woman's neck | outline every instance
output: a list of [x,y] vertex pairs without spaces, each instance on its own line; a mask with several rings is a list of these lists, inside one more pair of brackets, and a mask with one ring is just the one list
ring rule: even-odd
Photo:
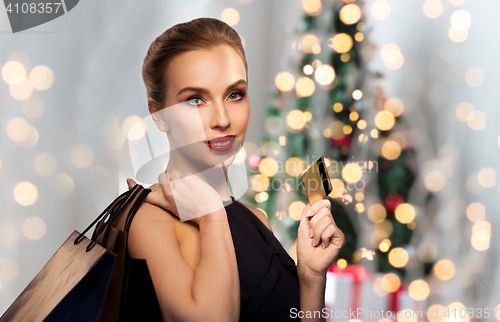
[[211,186],[220,196],[222,200],[226,201],[231,199],[231,198],[228,192],[227,181],[226,175],[227,171],[222,168],[222,164],[215,167],[210,167],[202,172],[191,163],[187,161],[181,153],[176,153],[177,150],[172,150],[167,168],[165,172],[170,175],[172,172],[177,171],[184,175],[185,173],[189,172],[202,180]]

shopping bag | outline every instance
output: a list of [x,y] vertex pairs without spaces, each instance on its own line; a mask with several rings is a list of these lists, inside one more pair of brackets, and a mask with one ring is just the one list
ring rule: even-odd
[[[0,322],[12,322],[23,321],[36,322],[41,321],[96,322],[163,321],[157,298],[135,296],[145,289],[151,295],[154,291],[145,259],[133,259],[128,256],[127,237],[131,222],[139,207],[151,191],[138,184],[131,189],[121,194],[81,233],[75,230],[4,314],[0,319]],[[90,240],[83,235],[92,228],[98,222]]]
[[142,259],[130,258],[128,251],[128,232],[132,221],[138,209],[152,189],[146,189],[141,185],[137,184],[122,198],[118,199],[116,205],[112,207],[112,211],[98,222],[92,236],[92,240],[117,255],[117,261],[109,285],[108,290],[98,322],[159,322],[163,321],[161,311],[147,266],[146,260]]
[[23,321],[36,322],[40,321],[49,322],[61,321],[82,322],[97,321],[102,307],[116,260],[116,255],[99,245],[90,245],[92,241],[75,230],[39,272],[2,316],[0,322],[19,322]]

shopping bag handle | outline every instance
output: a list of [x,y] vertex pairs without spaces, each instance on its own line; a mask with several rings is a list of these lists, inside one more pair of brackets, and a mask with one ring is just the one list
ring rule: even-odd
[[103,244],[105,245],[111,225],[121,212],[125,208],[129,205],[132,200],[136,199],[135,196],[139,193],[142,187],[143,192],[141,196],[144,194],[143,198],[139,198],[138,202],[134,204],[131,210],[135,208],[134,215],[137,210],[139,206],[143,201],[148,193],[151,192],[151,189],[143,189],[142,185],[136,184],[132,189],[127,191],[123,193],[114,200],[83,232],[75,239],[74,244],[78,244],[83,238],[86,232],[90,230],[104,215],[109,214],[108,220],[102,227],[99,232],[94,231],[91,241],[87,247],[86,251],[88,252],[95,244],[97,239],[102,232],[105,231],[104,240]]
[[[102,244],[107,245],[109,234],[111,228],[113,223],[120,214],[123,208],[126,208],[132,201],[134,202],[129,211],[125,219],[125,223],[129,222],[131,220],[146,197],[152,190],[148,188],[149,189],[145,189],[140,185],[136,184],[132,190],[132,194],[123,205],[120,209],[111,214],[107,224],[103,228],[100,232],[104,231],[104,234]],[[125,225],[124,230],[128,233],[129,226]],[[97,240],[97,237],[94,239]]]

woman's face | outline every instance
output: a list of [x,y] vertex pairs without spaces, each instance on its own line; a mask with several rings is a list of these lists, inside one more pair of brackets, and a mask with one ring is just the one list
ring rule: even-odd
[[242,60],[234,49],[226,45],[222,45],[206,50],[194,50],[179,55],[173,59],[167,67],[165,76],[166,84],[166,105],[164,118],[171,148],[179,150],[186,160],[195,166],[199,166],[201,170],[214,166],[223,162],[227,165],[231,164],[236,154],[244,142],[251,111],[249,98],[247,94],[246,71]]

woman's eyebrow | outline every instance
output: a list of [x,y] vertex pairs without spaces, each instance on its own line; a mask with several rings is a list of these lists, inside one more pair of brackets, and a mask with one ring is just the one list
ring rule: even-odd
[[[178,96],[187,91],[192,91],[197,92],[203,94],[208,94],[209,92],[208,90],[203,88],[197,87],[185,87],[178,92],[177,96]],[[233,88],[238,86],[241,84],[246,84],[246,81],[243,79],[241,79],[232,84],[227,87],[226,92]]]

